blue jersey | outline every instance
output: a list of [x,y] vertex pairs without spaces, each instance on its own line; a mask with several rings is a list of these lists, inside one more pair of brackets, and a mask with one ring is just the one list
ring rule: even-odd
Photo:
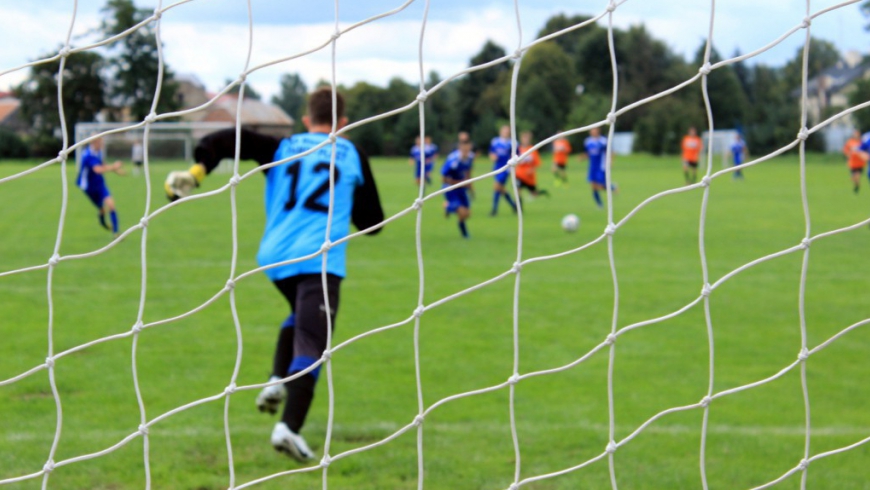
[[415,161],[415,163],[419,168],[419,166],[421,162],[421,154],[422,156],[421,148],[419,145],[415,145],[410,149],[410,154],[411,158]]
[[491,140],[489,152],[496,156],[492,170],[496,170],[505,166],[511,158],[511,140],[508,138],[495,137]]
[[104,177],[93,170],[93,167],[102,165],[103,161],[102,152],[93,150],[89,145],[82,153],[81,164],[78,174],[76,183],[79,188],[86,192],[98,192],[105,187],[105,182]]
[[870,132],[866,132],[868,133],[864,133],[861,137],[861,141],[859,146],[858,149],[865,152],[870,152]]
[[[262,266],[310,255],[320,250],[325,240],[330,196],[329,174],[332,145],[326,145],[311,154],[269,169],[266,175],[265,198],[266,224],[257,259]],[[360,157],[351,141],[340,138],[336,142],[333,213],[329,240],[333,242],[348,235],[355,189],[364,183]],[[282,140],[274,156],[276,161],[307,151],[329,137],[323,133],[304,133]],[[273,281],[301,274],[322,273],[323,256],[318,256],[304,261],[269,269],[264,272]],[[345,257],[346,242],[329,249],[326,272],[342,277],[346,275]]]
[[605,172],[605,159],[607,144],[607,138],[603,136],[594,137],[590,136],[585,139],[584,144],[585,151],[589,160],[590,170]]
[[424,145],[424,154],[425,162],[427,170],[432,168],[435,161],[435,157],[438,153],[439,149],[437,145],[433,143],[429,143]]
[[468,179],[473,164],[474,154],[469,152],[465,159],[461,159],[461,154],[459,150],[454,150],[446,158],[441,171],[442,176],[457,181]]
[[737,140],[732,144],[730,149],[732,153],[734,165],[739,165],[743,163],[744,156],[745,144],[743,140]]

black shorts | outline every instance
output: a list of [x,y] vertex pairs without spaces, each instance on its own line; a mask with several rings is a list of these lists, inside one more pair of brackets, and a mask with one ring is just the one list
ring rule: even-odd
[[141,167],[143,165],[143,161],[141,160],[133,160],[133,165],[137,167]]
[[[321,274],[302,274],[274,281],[275,285],[290,304],[291,311],[295,314],[295,328],[293,354],[294,359],[306,359],[310,361],[315,361],[320,359],[326,347],[327,337],[327,321]],[[339,291],[342,278],[331,274],[327,274],[327,288],[332,329],[334,330],[336,313],[339,305]]]
[[690,167],[694,169],[698,167],[698,162],[696,161],[691,161],[685,160],[684,162]]
[[567,162],[562,163],[556,162],[553,163],[558,167],[558,168],[563,170],[566,168],[567,164]]
[[524,189],[522,188],[529,189],[532,193],[537,192],[537,190],[536,185],[532,185],[525,182],[519,179],[517,179],[519,189]]
[[850,168],[850,173],[853,175],[860,175],[863,173],[864,169],[865,168]]

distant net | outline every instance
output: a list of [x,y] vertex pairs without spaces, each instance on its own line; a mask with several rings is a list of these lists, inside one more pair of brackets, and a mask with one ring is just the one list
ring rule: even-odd
[[[335,33],[311,50],[251,67],[249,58],[256,28],[249,22],[248,59],[243,74],[213,99],[199,107],[175,113],[152,113],[141,121],[109,129],[75,142],[68,141],[64,127],[63,149],[57,157],[1,180],[7,186],[30,174],[60,170],[64,189],[54,251],[45,262],[13,270],[0,270],[0,277],[45,271],[48,308],[46,361],[0,382],[0,389],[46,370],[57,410],[55,434],[43,468],[21,468],[16,474],[0,475],[0,485],[41,479],[43,488],[51,487],[51,473],[58,468],[105,456],[131,444],[141,443],[146,489],[151,487],[149,431],[176,414],[207,404],[223,404],[229,489],[247,488],[277,478],[303,472],[322,472],[323,488],[329,488],[330,464],[390,443],[405,433],[417,434],[417,487],[423,489],[427,452],[423,437],[430,413],[456,400],[504,390],[509,396],[510,428],[515,459],[511,490],[576,472],[606,459],[613,489],[620,475],[613,456],[656,422],[676,412],[697,411],[703,413],[698,460],[700,486],[707,489],[706,454],[710,410],[717,400],[769,383],[793,371],[800,371],[806,425],[802,455],[786,473],[756,488],[768,488],[798,474],[805,488],[807,472],[814,462],[856,449],[870,440],[870,433],[848,445],[824,452],[811,451],[811,398],[807,381],[807,362],[812,356],[869,322],[870,318],[842,327],[836,335],[817,345],[808,345],[804,297],[812,244],[869,225],[870,218],[838,229],[813,232],[807,193],[805,148],[807,138],[843,116],[869,106],[870,102],[849,108],[814,126],[807,128],[807,48],[804,52],[801,120],[794,123],[795,140],[774,152],[744,163],[743,169],[756,167],[793,148],[799,151],[805,233],[801,241],[774,253],[759,257],[718,278],[709,276],[706,251],[707,211],[710,189],[736,169],[716,169],[714,151],[707,154],[706,172],[700,182],[653,194],[619,220],[615,219],[612,202],[611,147],[607,154],[607,225],[594,240],[572,249],[545,256],[526,256],[523,240],[524,214],[521,205],[517,216],[515,261],[505,264],[501,273],[470,287],[425,304],[423,295],[429,285],[424,276],[426,254],[421,244],[423,206],[459,185],[427,192],[421,181],[417,199],[376,226],[381,227],[408,215],[416,215],[416,254],[419,279],[418,302],[407,305],[408,317],[398,323],[384,325],[337,344],[330,336],[326,352],[315,366],[323,366],[329,407],[321,459],[311,466],[270,474],[245,482],[237,482],[229,407],[239,393],[259,390],[268,384],[238,385],[238,375],[244,349],[242,324],[237,315],[236,285],[266,268],[240,270],[236,193],[257,173],[293,159],[277,161],[242,174],[237,150],[231,176],[221,188],[162,205],[151,202],[151,180],[146,179],[145,210],[138,222],[105,247],[75,255],[62,254],[71,184],[65,174],[76,151],[98,136],[140,134],[146,143],[155,137],[154,126],[159,122],[203,109],[236,86],[240,87],[239,105],[244,97],[246,75],[321,50],[331,50],[333,68],[332,89],[336,89],[336,51],[340,49],[342,35],[365,24],[374,24],[404,10],[414,2],[408,1],[399,7],[350,26],[340,27],[336,13]],[[524,266],[538,262],[558,260],[606,242],[613,285],[613,313],[610,331],[598,345],[570,363],[547,370],[523,372],[519,366],[520,298]],[[802,256],[797,305],[801,343],[791,363],[755,382],[720,391],[715,391],[714,332],[710,299],[723,284],[748,269],[790,254]],[[702,190],[698,246],[703,274],[695,297],[670,314],[629,324],[620,324],[619,280],[614,237],[651,203],[677,194]],[[502,280],[513,280],[513,367],[498,384],[458,393],[424,405],[419,336],[422,317],[429,311]],[[617,415],[614,403],[614,366],[618,363],[617,344],[621,335],[674,318],[699,304],[704,308],[710,363],[708,390],[698,394],[698,402],[661,411],[619,440],[616,434]],[[597,455],[550,473],[526,475],[522,463],[515,390],[524,380],[568,371],[596,356],[607,356],[608,442]],[[147,289],[159,287],[147,283],[150,222],[194,201],[206,200],[226,192],[231,196],[232,251],[226,284],[215,284],[216,293],[205,303],[181,315],[144,323]],[[334,378],[331,359],[351,344],[400,327],[414,330],[414,359],[416,371],[417,414],[386,438],[333,455],[331,448],[334,430]],[[137,344],[141,332],[191,317],[225,296],[229,298],[237,340],[235,367],[223,391],[159,414],[149,413],[139,386]],[[56,461],[56,450],[64,433],[62,396],[54,377],[69,356],[104,343],[125,338],[132,339],[131,362],[140,422],[115,444],[100,451]],[[141,232],[141,296],[138,317],[129,330],[94,339],[58,353],[54,348],[54,271],[69,261],[92,259],[112,250],[121,240]],[[707,75],[720,68],[758,55],[804,29],[808,47],[813,20],[857,2],[851,0],[814,13],[806,1],[806,19],[768,45],[743,56],[709,63],[713,32],[716,27],[715,0],[711,4],[705,60],[693,77],[657,95],[616,108],[619,81],[613,37],[613,20],[626,0],[609,2],[592,19],[530,42],[523,39],[519,9],[515,4],[520,42],[513,53],[492,62],[455,73],[433,86],[425,86],[423,50],[429,5],[420,24],[419,96],[392,111],[352,123],[332,136],[338,136],[375,121],[409,111],[419,111],[421,139],[426,135],[424,101],[459,76],[500,63],[512,63],[510,123],[513,135],[517,134],[516,97],[519,71],[528,49],[574,30],[602,22],[608,27],[610,61],[613,74],[613,102],[605,119],[544,138],[502,170],[476,176],[473,181],[487,180],[499,172],[510,172],[512,194],[520,197],[513,167],[532,150],[545,148],[559,137],[588,132],[592,128],[605,128],[612,142],[616,121],[627,112],[701,82],[710,132],[718,129],[713,118],[706,87]],[[96,48],[108,41],[74,47],[69,34],[65,44],[55,56],[0,72],[0,76],[34,65],[60,59],[62,69],[67,56]],[[183,1],[164,7],[161,2],[146,23],[154,23],[159,47],[161,20]],[[319,255],[327,256],[330,247],[356,238],[371,230],[360,230],[335,243],[326,241]],[[151,175],[149,144],[144,144],[144,174]],[[59,78],[59,91],[63,91],[64,78]],[[158,82],[155,101],[159,98],[161,87]],[[141,25],[122,33],[127,36]]]

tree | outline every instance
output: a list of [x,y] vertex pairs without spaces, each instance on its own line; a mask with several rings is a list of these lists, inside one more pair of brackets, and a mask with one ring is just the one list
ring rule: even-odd
[[[486,97],[483,104],[481,98],[489,87],[498,84],[503,84],[505,79],[501,74],[510,71],[509,63],[500,63],[495,66],[469,73],[459,80],[457,88],[459,108],[459,121],[460,129],[475,133],[479,133],[476,128],[484,116],[492,116],[486,118],[487,120],[508,116],[501,106],[500,98],[501,90],[495,89],[496,97]],[[507,54],[502,47],[488,40],[477,55],[471,58],[469,66],[477,66],[503,57]],[[486,131],[491,133],[496,128],[487,128]],[[483,142],[475,139],[479,146]]]
[[[849,96],[849,104],[853,106],[870,101],[870,80],[863,79],[856,82],[854,90]],[[856,112],[852,113],[852,117],[855,122],[855,126],[861,130],[866,131],[870,130],[870,110],[864,109]]]
[[302,117],[306,109],[306,99],[308,91],[307,87],[301,77],[296,73],[282,75],[280,79],[280,90],[279,94],[272,97],[271,102],[284,110],[289,115],[294,118],[297,132],[302,128]]
[[[523,58],[518,78],[517,95],[517,116],[530,124],[537,136],[549,136],[555,134],[565,122],[575,95],[576,78],[571,59],[557,43],[543,43],[531,49]],[[509,85],[505,94],[510,95]]]
[[[21,116],[33,129],[35,146],[32,152],[40,156],[48,156],[56,153],[61,147],[60,140],[62,136],[57,93],[57,76],[60,69],[60,60],[31,66],[28,79],[14,89],[16,95],[21,101]],[[67,134],[71,143],[75,124],[80,121],[89,122],[105,107],[104,84],[101,74],[105,60],[98,54],[90,51],[74,53],[67,57],[62,74],[63,86],[61,101],[63,105]]]
[[[140,120],[145,118],[150,112],[157,86],[159,62],[155,34],[155,24],[153,22],[141,27],[109,45],[110,58],[107,67],[109,100],[112,105],[122,110],[128,109],[131,117]],[[105,36],[113,36],[124,32],[148,18],[151,14],[147,10],[137,8],[132,0],[109,0],[101,11],[105,16],[100,29]],[[156,109],[158,113],[170,112],[178,109],[180,105],[176,97],[177,87],[173,73],[164,61],[163,68],[163,81],[159,100]]]
[[[732,65],[726,65],[712,71],[707,77],[707,91],[709,98],[714,122],[716,129],[739,128],[745,124],[748,107],[748,101],[737,74]],[[703,62],[706,46],[702,44],[696,53],[695,64],[700,67]],[[711,51],[709,62],[714,65],[723,59],[714,47]]]
[[[834,66],[841,60],[841,56],[835,45],[829,41],[811,37],[809,47],[809,54],[807,72],[807,78],[808,80],[813,78],[826,69]],[[786,81],[794,88],[800,87],[802,82],[804,48],[802,46],[796,50],[795,55],[785,66],[783,69]]]

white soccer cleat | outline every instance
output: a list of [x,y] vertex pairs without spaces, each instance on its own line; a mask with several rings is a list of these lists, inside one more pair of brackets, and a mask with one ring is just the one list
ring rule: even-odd
[[[258,395],[256,401],[256,405],[261,412],[267,412],[274,415],[277,411],[280,405],[286,399],[286,390],[283,383],[273,385],[269,386],[262,389]],[[270,382],[282,379],[272,375],[269,380]]]
[[301,462],[311,461],[314,457],[314,454],[302,436],[291,431],[284,422],[278,422],[274,428],[271,437],[271,443],[276,451],[284,453]]
[[189,196],[197,185],[197,180],[191,172],[187,171],[173,171],[168,174],[164,185],[166,194],[170,201]]

